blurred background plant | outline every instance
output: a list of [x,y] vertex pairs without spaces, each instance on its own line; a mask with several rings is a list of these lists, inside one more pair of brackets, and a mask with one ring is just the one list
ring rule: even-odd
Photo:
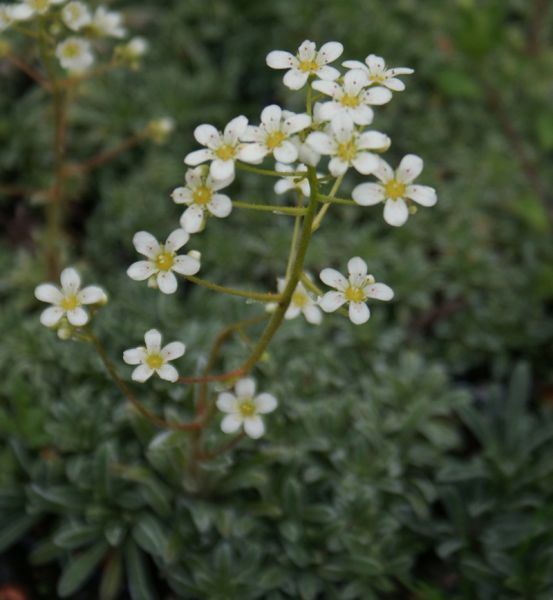
[[[99,149],[112,148],[153,115],[172,114],[178,129],[165,146],[136,145],[116,161],[71,185],[66,224],[73,262],[108,290],[113,300],[95,319],[114,357],[154,324],[195,349],[184,358],[191,370],[201,365],[210,341],[223,324],[247,312],[244,303],[183,286],[176,298],[146,293],[140,306],[132,302],[136,288],[123,272],[133,258],[132,233],[144,227],[161,236],[179,216],[168,195],[183,175],[182,157],[193,148],[192,129],[199,122],[225,123],[236,114],[257,115],[259,105],[284,101],[285,89],[263,62],[268,50],[296,48],[303,39],[343,41],[346,59],[377,53],[393,64],[415,67],[406,92],[377,114],[376,126],[392,136],[391,160],[415,149],[425,160],[427,182],[437,188],[440,200],[434,211],[420,212],[392,234],[379,214],[345,206],[329,211],[323,237],[312,242],[310,264],[339,264],[345,254],[364,256],[375,273],[384,273],[397,294],[392,308],[375,313],[368,325],[357,329],[335,316],[316,329],[294,321],[282,330],[259,372],[282,403],[263,442],[248,442],[228,458],[207,462],[199,475],[189,473],[187,441],[180,433],[158,431],[127,407],[87,348],[60,342],[40,326],[32,289],[42,279],[41,210],[33,197],[1,194],[0,221],[5,232],[0,249],[0,437],[0,519],[1,577],[39,598],[285,598],[550,599],[553,585],[553,482],[551,454],[553,248],[551,240],[553,153],[553,9],[543,0],[426,1],[318,0],[309,3],[202,0],[150,2],[113,3],[125,12],[128,28],[149,40],[150,50],[140,74],[116,69],[80,86],[81,97],[72,110],[71,160],[85,160]],[[45,93],[1,60],[0,153],[1,184],[48,188],[52,161],[51,116],[44,108]],[[267,224],[264,215],[234,214],[230,236],[227,223],[210,223],[210,237],[196,240],[214,280],[226,274],[273,285],[289,229]],[[148,404],[167,417],[188,415],[187,390],[174,391],[170,405],[157,406],[155,383]]]

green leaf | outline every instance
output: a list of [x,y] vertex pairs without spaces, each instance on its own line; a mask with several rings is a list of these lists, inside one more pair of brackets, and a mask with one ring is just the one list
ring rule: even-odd
[[164,556],[167,546],[168,540],[160,521],[152,515],[147,514],[140,517],[137,524],[134,527],[132,531],[133,538],[140,547],[145,551],[154,556]]
[[96,544],[75,558],[71,559],[63,570],[62,574],[57,587],[59,596],[63,598],[70,596],[79,589],[94,572],[108,549],[108,545],[103,541]]
[[91,543],[97,540],[101,534],[96,526],[77,524],[71,524],[58,531],[54,537],[54,543],[63,548],[72,550]]
[[114,553],[109,559],[104,568],[100,585],[99,595],[101,600],[116,600],[121,592],[123,585],[123,561],[120,553]]
[[156,600],[157,596],[154,592],[146,562],[142,551],[137,547],[135,543],[131,541],[125,547],[125,561],[127,573],[129,590],[132,600]]
[[20,539],[38,520],[37,516],[22,515],[8,520],[9,521],[0,527],[0,552],[5,550]]

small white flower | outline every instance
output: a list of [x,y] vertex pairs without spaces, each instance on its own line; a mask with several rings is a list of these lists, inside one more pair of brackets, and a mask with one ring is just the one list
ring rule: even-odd
[[47,327],[54,327],[65,316],[70,324],[77,327],[85,325],[89,319],[89,315],[82,305],[101,304],[107,302],[107,297],[103,289],[97,286],[88,286],[81,290],[81,280],[77,271],[73,268],[65,268],[61,274],[61,289],[50,283],[41,284],[35,288],[35,297],[39,300],[53,305],[42,312],[40,322]]
[[42,15],[47,13],[52,6],[62,4],[66,0],[23,0],[23,4],[29,8],[32,15]]
[[[301,282],[298,283],[292,295],[291,301],[287,310],[284,316],[286,320],[291,320],[302,314],[309,323],[316,325],[322,323],[322,314],[313,295],[309,292]],[[280,277],[277,281],[278,292],[282,293],[286,286],[286,280]]]
[[163,117],[151,120],[148,124],[147,131],[148,133],[155,143],[160,144],[164,143],[175,128],[175,122],[173,118],[169,117]]
[[245,378],[237,381],[235,385],[235,394],[224,392],[219,395],[215,405],[223,412],[228,413],[221,422],[221,428],[224,433],[233,433],[243,427],[246,434],[253,439],[261,437],[265,431],[264,423],[260,415],[274,411],[278,404],[276,398],[268,393],[256,394],[256,385],[254,380],[250,378]]
[[247,129],[248,121],[246,117],[241,115],[231,120],[225,127],[223,132],[218,131],[214,126],[207,124],[199,125],[194,131],[194,138],[205,148],[191,152],[184,159],[185,165],[196,166],[207,161],[212,161],[210,167],[210,173],[213,179],[227,179],[235,176],[235,162],[239,157],[241,150],[244,146],[240,139]]
[[147,381],[155,372],[160,378],[174,383],[178,378],[178,371],[168,362],[184,356],[185,350],[185,345],[179,341],[172,342],[161,348],[162,337],[159,331],[153,329],[145,332],[145,346],[141,346],[126,350],[123,354],[123,358],[126,364],[133,365],[138,365],[133,371],[131,376],[133,380],[141,383]]
[[374,131],[369,131],[361,133],[356,130],[353,122],[347,114],[341,113],[332,119],[328,132],[311,132],[305,141],[317,152],[323,155],[328,155],[332,157],[329,163],[329,169],[332,175],[336,177],[345,173],[351,165],[360,173],[370,175],[379,165],[379,156],[367,150],[375,150],[382,151],[387,149],[391,142],[387,135]]
[[70,2],[63,8],[61,13],[62,19],[66,26],[73,31],[77,32],[92,22],[92,16],[87,6],[82,2],[76,0]]
[[177,289],[177,279],[173,273],[176,273],[187,276],[195,275],[200,270],[200,262],[196,257],[188,255],[177,255],[176,252],[187,243],[190,237],[188,233],[182,229],[177,229],[170,234],[164,244],[160,244],[150,233],[143,231],[137,232],[133,238],[133,243],[137,251],[149,259],[133,263],[126,272],[130,278],[139,281],[149,279],[159,287],[160,291],[166,294],[173,294]]
[[395,77],[398,75],[405,75],[415,73],[412,68],[399,67],[388,69],[383,58],[370,53],[365,60],[365,64],[359,61],[352,60],[343,62],[343,66],[350,69],[361,69],[365,71],[369,81],[369,85],[376,84],[384,86],[394,91],[403,91],[405,87],[404,83]]
[[130,58],[136,59],[140,58],[148,51],[149,45],[146,39],[138,36],[133,38],[126,44],[125,48]]
[[290,138],[295,134],[310,126],[312,120],[306,113],[298,114],[283,110],[277,105],[271,105],[263,109],[261,116],[261,124],[257,126],[249,126],[241,139],[246,142],[254,142],[248,144],[241,150],[240,159],[248,163],[259,164],[268,154],[273,154],[276,160],[283,163],[292,163],[298,159],[298,149]]
[[122,25],[122,16],[120,13],[113,11],[108,11],[106,7],[101,6],[96,9],[92,22],[93,29],[97,34],[109,37],[120,38],[124,37],[127,33],[125,29]]
[[91,51],[90,43],[84,39],[76,37],[70,37],[56,46],[56,55],[60,62],[61,66],[71,72],[78,73],[82,72],[89,68],[94,63],[94,57]]
[[12,7],[5,4],[0,4],[0,33],[10,27],[14,20],[12,12]]
[[325,293],[319,301],[320,307],[326,312],[334,312],[347,302],[349,306],[349,318],[355,324],[363,324],[370,318],[370,311],[366,303],[367,298],[373,298],[384,301],[392,300],[394,294],[390,287],[381,283],[376,283],[373,276],[367,274],[367,264],[359,257],[353,257],[348,262],[349,277],[347,278],[335,269],[326,268],[321,271],[320,278],[325,284],[338,290]]
[[331,96],[333,100],[322,104],[320,115],[323,120],[330,120],[338,114],[346,112],[357,125],[370,125],[375,115],[370,105],[381,105],[390,101],[392,97],[391,91],[383,87],[373,87],[369,89],[364,89],[368,84],[368,78],[364,71],[357,69],[346,73],[341,84],[336,82],[319,80],[314,82],[312,87],[326,95]]
[[299,48],[296,57],[289,52],[276,50],[269,53],[266,58],[266,62],[269,67],[275,69],[289,69],[282,80],[289,89],[297,90],[303,87],[308,80],[309,76],[316,76],[324,80],[333,80],[338,78],[340,74],[338,70],[327,65],[337,59],[343,52],[343,44],[336,42],[325,43],[317,52],[315,43],[305,40]]
[[212,215],[219,218],[227,217],[232,212],[232,202],[227,195],[215,193],[231,184],[233,179],[219,180],[214,180],[206,168],[200,166],[194,169],[188,169],[185,175],[186,186],[176,188],[171,195],[175,203],[188,205],[180,220],[181,226],[189,233],[195,233],[202,230],[207,215]]
[[[282,194],[292,190],[298,190],[305,197],[310,197],[310,185],[307,177],[290,176],[286,176],[276,181],[274,189],[277,194]],[[275,168],[276,171],[285,173],[290,172],[307,173],[307,166],[304,164],[292,164],[276,163]]]
[[421,158],[415,155],[409,154],[404,157],[395,172],[382,158],[374,174],[382,183],[363,183],[355,187],[352,193],[353,200],[359,205],[368,206],[384,202],[384,220],[392,226],[401,226],[407,221],[409,213],[408,202],[413,201],[425,207],[435,206],[438,197],[434,188],[422,185],[411,184],[422,171],[423,167],[423,162]]

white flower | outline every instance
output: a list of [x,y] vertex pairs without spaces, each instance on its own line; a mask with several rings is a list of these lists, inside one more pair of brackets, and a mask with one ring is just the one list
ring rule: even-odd
[[148,379],[155,373],[161,378],[174,383],[178,378],[178,371],[168,362],[184,356],[185,350],[185,345],[179,341],[172,342],[161,348],[162,337],[159,331],[152,329],[145,333],[145,346],[141,346],[126,350],[123,354],[123,358],[126,364],[133,365],[138,365],[133,371],[131,376],[134,381],[144,382]]
[[125,48],[130,58],[137,59],[143,56],[147,52],[149,45],[146,39],[138,36],[133,38],[126,44]]
[[365,58],[365,64],[359,61],[352,60],[341,63],[347,68],[352,69],[361,69],[365,71],[369,81],[369,85],[374,84],[382,85],[394,91],[403,91],[405,87],[404,83],[395,77],[398,75],[404,75],[411,74],[415,71],[411,68],[399,67],[387,69],[384,58],[371,54]]
[[39,322],[48,327],[54,327],[65,316],[70,324],[77,327],[85,325],[89,319],[89,315],[82,305],[103,304],[108,300],[104,291],[99,286],[88,286],[81,290],[81,280],[77,271],[73,268],[65,268],[61,274],[61,289],[50,283],[40,284],[35,290],[35,297],[39,300],[53,305],[42,312]]
[[244,145],[240,140],[248,125],[247,117],[241,115],[231,120],[225,127],[223,132],[218,131],[214,126],[207,124],[199,125],[194,131],[194,138],[205,148],[191,152],[184,159],[185,164],[195,166],[211,160],[210,173],[214,179],[226,179],[235,175],[235,162],[239,157],[240,152]]
[[257,126],[249,126],[242,137],[243,141],[252,143],[245,145],[240,154],[240,160],[249,163],[257,164],[262,161],[265,156],[272,153],[277,161],[284,163],[292,163],[298,159],[298,150],[295,144],[290,139],[293,135],[310,126],[312,120],[306,113],[298,114],[283,110],[278,105],[271,105],[263,109],[261,116],[261,124]]
[[181,226],[189,233],[199,232],[203,227],[206,214],[221,218],[227,217],[232,212],[232,203],[228,195],[215,193],[232,183],[232,178],[224,180],[214,180],[206,168],[200,166],[194,169],[188,169],[185,175],[186,186],[176,188],[171,195],[175,203],[188,205],[180,220]]
[[169,117],[163,117],[151,120],[148,124],[147,128],[147,132],[156,144],[163,144],[175,128],[175,122],[173,118]]
[[135,280],[140,281],[152,278],[162,293],[171,294],[177,290],[177,280],[174,273],[190,276],[196,274],[200,268],[200,261],[195,256],[185,255],[176,255],[177,251],[188,242],[190,235],[182,229],[177,229],[170,234],[164,244],[159,244],[155,238],[149,233],[144,231],[137,232],[133,238],[133,243],[137,251],[149,259],[133,263],[127,270],[128,276]]
[[319,301],[320,307],[326,312],[334,312],[344,304],[349,302],[349,318],[355,324],[363,324],[369,319],[370,315],[369,309],[365,302],[369,297],[385,301],[391,300],[394,294],[390,287],[381,283],[376,283],[373,276],[367,274],[367,264],[359,257],[353,257],[348,262],[348,279],[335,269],[326,268],[321,271],[320,278],[325,284],[338,290],[327,292]]
[[369,131],[361,133],[356,130],[353,122],[347,114],[341,113],[332,119],[328,132],[313,132],[308,135],[306,142],[318,153],[332,156],[328,166],[332,175],[336,177],[345,173],[349,166],[353,166],[357,171],[363,174],[371,174],[378,166],[380,157],[366,150],[386,150],[390,144],[390,138],[384,134],[374,131]]
[[0,4],[0,32],[6,30],[14,21],[12,13],[12,7],[5,4]]
[[[285,314],[285,319],[290,320],[295,318],[302,314],[309,323],[317,325],[321,323],[322,319],[322,314],[314,297],[310,294],[302,283],[299,281],[292,295],[291,301]],[[280,277],[277,281],[278,292],[282,293],[286,286],[286,280]]]
[[29,8],[31,12],[31,15],[35,15],[39,14],[42,15],[48,12],[48,11],[52,6],[62,4],[66,0],[23,0],[23,4]]
[[383,87],[375,87],[368,89],[364,89],[368,84],[368,78],[364,71],[357,69],[346,73],[341,84],[331,81],[313,81],[313,88],[333,98],[333,100],[322,104],[320,115],[323,120],[330,120],[338,114],[344,112],[349,115],[354,122],[359,125],[367,125],[371,123],[375,114],[369,105],[381,105],[390,101],[392,97],[391,91]]
[[336,42],[325,43],[317,52],[315,43],[305,40],[299,48],[296,57],[289,52],[276,50],[269,53],[266,58],[266,62],[269,67],[275,69],[289,69],[283,79],[284,84],[291,89],[298,90],[304,86],[311,74],[325,80],[333,80],[338,78],[340,74],[338,70],[327,65],[337,59],[343,52],[343,44]]
[[97,34],[110,37],[121,38],[125,36],[127,32],[122,25],[122,16],[120,13],[113,11],[108,11],[106,7],[101,6],[96,9],[92,22],[92,25]]
[[79,73],[84,71],[91,66],[94,61],[94,57],[91,51],[90,43],[84,39],[76,37],[70,37],[56,46],[56,55],[60,62],[61,66],[71,72]]
[[254,380],[250,378],[245,378],[237,381],[235,385],[235,394],[224,392],[219,395],[215,405],[223,412],[228,413],[221,422],[221,428],[224,433],[233,433],[243,427],[249,437],[256,439],[264,435],[265,427],[261,415],[274,411],[278,404],[276,398],[268,393],[256,394],[256,385]]
[[62,10],[61,15],[63,21],[68,28],[76,32],[88,25],[92,22],[92,16],[87,6],[83,2],[77,1],[70,1]]
[[363,183],[355,187],[352,193],[353,200],[358,204],[364,206],[374,205],[385,201],[384,212],[384,218],[391,226],[401,226],[407,221],[409,213],[408,202],[413,201],[425,207],[435,206],[437,199],[436,191],[432,187],[411,184],[423,169],[423,162],[421,158],[415,155],[409,154],[404,157],[395,172],[382,158],[374,173],[381,183]]
[[[274,189],[277,194],[282,194],[292,190],[299,190],[303,196],[308,197],[310,196],[310,185],[307,177],[290,176],[286,176],[276,181]],[[292,172],[307,173],[307,166],[304,164],[292,164],[276,163],[275,168],[276,171],[285,173],[288,172]]]

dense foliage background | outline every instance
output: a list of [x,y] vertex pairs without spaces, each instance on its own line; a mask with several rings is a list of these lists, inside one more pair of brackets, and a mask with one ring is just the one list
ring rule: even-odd
[[[257,309],[238,300],[183,285],[174,298],[140,287],[123,273],[134,257],[131,235],[143,227],[163,238],[181,214],[168,195],[183,178],[182,156],[195,147],[191,132],[198,122],[224,123],[240,112],[255,120],[262,105],[295,101],[264,61],[270,49],[295,49],[303,39],[343,41],[346,58],[362,58],[371,52],[384,56],[390,65],[415,67],[405,92],[377,112],[376,127],[392,136],[391,163],[411,151],[425,158],[424,182],[438,188],[438,207],[421,211],[398,231],[385,224],[378,209],[335,207],[314,240],[307,262],[314,272],[358,254],[368,260],[372,272],[395,288],[396,301],[376,308],[368,325],[358,328],[334,314],[318,329],[296,320],[284,326],[256,376],[281,401],[264,439],[245,442],[225,459],[209,462],[200,474],[189,471],[186,435],[157,430],[127,407],[89,347],[59,340],[40,325],[32,288],[45,277],[38,244],[43,216],[39,198],[0,196],[0,439],[0,582],[21,584],[33,598],[242,599],[550,599],[553,595],[553,345],[553,247],[551,243],[553,160],[553,9],[541,0],[396,0],[329,0],[260,2],[251,0],[137,0],[113,4],[125,10],[132,29],[149,39],[152,47],[141,72],[115,72],[87,85],[71,115],[70,155],[83,159],[121,139],[156,115],[172,114],[178,129],[166,146],[144,145],[75,183],[70,202],[68,260],[109,291],[112,300],[96,321],[115,361],[153,325],[188,344],[183,364],[190,373],[201,365],[213,336],[226,322]],[[231,219],[214,223],[193,243],[203,254],[203,270],[214,281],[271,287],[282,268],[291,222],[236,210]],[[47,185],[52,161],[50,115],[43,92],[0,60],[0,166],[3,184]],[[191,391],[155,382],[140,389],[152,408],[182,418],[190,412]],[[244,176],[234,189],[271,195],[270,184]],[[246,351],[238,340],[224,354],[231,368]]]

